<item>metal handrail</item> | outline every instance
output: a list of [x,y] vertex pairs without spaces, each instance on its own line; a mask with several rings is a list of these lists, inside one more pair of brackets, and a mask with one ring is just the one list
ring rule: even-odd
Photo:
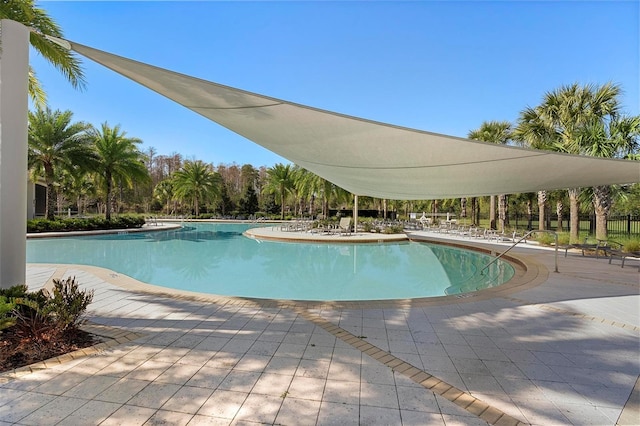
[[486,266],[481,269],[481,274],[484,274],[484,271],[491,265],[496,262],[504,255],[512,249],[519,243],[524,240],[529,236],[534,233],[539,232],[550,233],[554,235],[555,255],[555,268],[554,272],[558,273],[558,236],[555,231],[547,230],[532,230],[528,232],[517,241],[512,244],[509,248],[497,256],[490,262]]

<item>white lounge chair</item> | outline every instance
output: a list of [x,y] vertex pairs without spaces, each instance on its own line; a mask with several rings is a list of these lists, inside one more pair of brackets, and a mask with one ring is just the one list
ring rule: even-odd
[[338,230],[340,235],[350,235],[351,233],[351,221],[352,221],[351,217],[344,217],[340,219]]

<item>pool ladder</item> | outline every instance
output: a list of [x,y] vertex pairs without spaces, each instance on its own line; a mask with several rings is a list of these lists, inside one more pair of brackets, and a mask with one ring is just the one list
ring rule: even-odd
[[485,270],[490,266],[496,262],[504,255],[512,249],[518,244],[529,236],[534,233],[549,233],[554,235],[555,257],[554,255],[555,268],[554,272],[558,273],[558,236],[555,231],[547,230],[531,230],[512,244],[508,249],[501,253],[485,266],[481,269],[481,274],[484,274]]

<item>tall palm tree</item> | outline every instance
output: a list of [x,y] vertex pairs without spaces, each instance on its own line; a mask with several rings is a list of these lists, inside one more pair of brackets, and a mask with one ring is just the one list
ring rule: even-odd
[[296,166],[295,180],[294,184],[302,202],[304,201],[308,201],[308,210],[311,216],[313,216],[315,212],[315,202],[320,190],[319,185],[319,177],[313,173],[303,168]]
[[[640,139],[640,116],[630,117],[625,116],[614,118],[608,121],[595,119],[583,128],[581,133],[575,142],[580,147],[574,148],[592,156],[615,158],[622,158],[630,156],[637,152]],[[596,217],[596,239],[607,240],[607,221],[612,202],[612,188],[608,186],[594,186],[593,190],[592,201]]]
[[[62,73],[74,88],[81,89],[85,87],[85,82],[80,60],[73,52],[47,39],[45,35],[63,38],[63,33],[58,25],[44,10],[37,7],[34,0],[1,0],[0,5],[0,19],[11,19],[35,30],[30,33],[30,43],[35,50]],[[29,71],[29,94],[35,105],[43,108],[46,104],[46,95],[33,70],[30,66]]]
[[[584,139],[586,129],[599,122],[605,123],[614,119],[619,115],[620,105],[618,98],[621,93],[621,89],[618,85],[607,83],[599,86],[591,85],[581,85],[574,83],[546,93],[541,104],[534,108],[527,108],[521,113],[516,133],[518,137],[526,141],[532,148],[567,152],[573,154],[593,155],[584,149],[580,141]],[[580,188],[570,188],[568,192],[570,204],[570,242],[577,242],[579,238],[579,202]],[[605,144],[604,139],[598,139]]]
[[112,195],[114,182],[120,182],[131,188],[134,181],[146,182],[150,179],[144,163],[144,155],[136,146],[143,141],[136,138],[127,138],[125,132],[121,130],[119,124],[112,128],[105,121],[99,129],[91,129],[90,134],[97,159],[95,169],[100,184],[105,193],[106,220],[111,220]]
[[[521,112],[517,125],[512,134],[513,138],[524,145],[534,149],[559,150],[560,145],[555,130],[547,125],[540,107],[536,108],[527,107]],[[541,190],[537,192],[537,198],[539,217],[539,230],[544,230],[546,227],[546,208],[548,195],[546,190]]]
[[284,219],[285,207],[285,199],[287,194],[292,192],[293,188],[295,187],[294,174],[290,164],[284,165],[279,163],[267,170],[267,181],[263,191],[280,197],[281,205],[281,219]]
[[175,195],[179,198],[193,203],[194,211],[196,218],[199,214],[200,206],[203,202],[208,202],[221,195],[222,180],[219,174],[214,172],[211,165],[198,160],[194,161],[186,161],[180,170],[174,172],[172,180]]
[[[480,128],[469,132],[468,137],[470,139],[500,144],[508,144],[512,138],[512,126],[510,122],[506,121],[487,121],[482,123]],[[504,232],[506,220],[506,194],[500,194],[498,203],[500,211],[499,215],[500,219],[500,230]],[[496,229],[495,195],[491,195],[490,200],[490,229]]]
[[173,186],[172,179],[168,178],[159,182],[155,187],[153,191],[154,198],[166,206],[166,214],[169,215],[170,213],[170,205],[174,197],[174,190]]
[[87,132],[91,128],[88,124],[81,122],[72,122],[72,111],[52,111],[48,108],[43,109],[37,108],[35,112],[29,112],[28,143],[28,164],[35,176],[43,177],[47,186],[46,197],[46,216],[49,220],[54,218],[55,204],[55,190],[54,185],[56,172],[65,169],[71,170],[74,166],[81,167],[87,167],[93,158]]
[[64,191],[64,193],[68,200],[74,200],[76,205],[78,214],[84,214],[86,209],[87,199],[90,196],[95,195],[95,186],[89,170],[85,167],[79,167],[77,166],[70,169],[64,169],[64,172],[61,178],[58,178],[62,184]]

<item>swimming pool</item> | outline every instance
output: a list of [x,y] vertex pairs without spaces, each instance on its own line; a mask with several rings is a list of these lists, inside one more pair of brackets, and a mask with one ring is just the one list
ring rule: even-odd
[[173,288],[217,295],[296,300],[374,300],[430,297],[462,293],[499,285],[512,278],[514,271],[509,263],[498,261],[482,275],[479,271],[493,258],[480,253],[444,246],[413,242],[377,244],[373,243],[363,244],[291,243],[254,240],[243,236],[242,232],[256,225],[207,223],[195,223],[178,230],[59,238],[31,239],[27,241],[27,263],[83,264],[103,267],[125,274],[143,282]]

